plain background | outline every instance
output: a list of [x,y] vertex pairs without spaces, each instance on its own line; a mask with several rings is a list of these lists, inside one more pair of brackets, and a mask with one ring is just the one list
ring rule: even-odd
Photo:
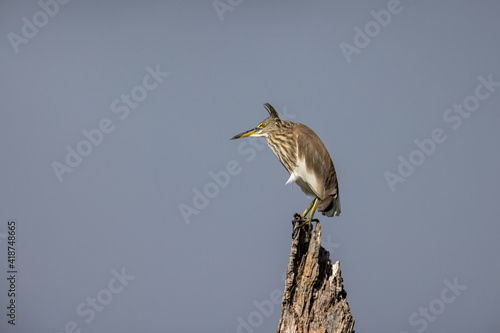
[[[324,243],[334,261],[339,259],[356,332],[499,332],[499,190],[500,88],[496,88],[456,130],[442,118],[448,110],[474,93],[480,76],[500,82],[500,4],[496,1],[400,1],[400,12],[370,38],[370,43],[346,60],[340,43],[354,45],[355,29],[375,20],[370,12],[387,9],[388,1],[222,1],[231,8],[219,16],[212,1],[72,1],[64,5],[16,52],[8,38],[10,32],[22,36],[23,16],[32,23],[34,14],[44,24],[38,1],[4,2],[0,6],[0,168],[0,309],[0,332],[63,332],[67,323],[73,322],[84,332],[274,332],[280,316],[279,304],[264,313],[255,304],[269,304],[272,291],[282,292],[294,212],[301,212],[311,202],[296,185],[283,186],[289,176],[262,139],[227,140],[232,136],[257,125],[268,114],[261,104],[270,102],[283,117],[309,125],[322,139],[333,158],[339,179],[342,214],[334,218],[321,217]],[[441,128],[447,138],[392,192],[383,173],[397,173],[400,155],[406,159],[418,148],[414,141],[428,139],[435,128]],[[66,164],[67,145],[73,149],[106,117],[114,127],[70,173],[64,173],[60,182],[51,164]],[[7,221],[17,220],[17,325],[7,324]],[[124,119],[110,105],[124,94],[139,93],[148,67],[170,73]],[[87,324],[76,308],[95,297],[106,303]],[[440,300],[447,280],[467,287],[449,305]],[[114,276],[112,270],[135,277],[118,293],[106,292]],[[195,192],[207,190],[210,197],[194,206]],[[229,166],[235,168],[227,181],[220,172]],[[189,206],[192,210],[187,218],[180,211]],[[210,173],[222,176],[217,186]]]

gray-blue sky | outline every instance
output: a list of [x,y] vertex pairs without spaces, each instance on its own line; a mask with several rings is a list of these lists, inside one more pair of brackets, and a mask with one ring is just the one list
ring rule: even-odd
[[[17,220],[17,322],[14,328],[2,314],[0,332],[62,332],[72,321],[84,332],[122,331],[211,332],[236,332],[243,319],[254,332],[275,331],[279,317],[279,304],[269,313],[255,306],[271,299],[272,292],[283,287],[282,277],[288,260],[292,214],[303,210],[310,201],[297,186],[283,186],[289,175],[261,140],[228,141],[231,136],[252,127],[267,116],[262,104],[268,102],[292,120],[307,124],[321,137],[332,156],[338,173],[343,212],[339,218],[321,218],[324,244],[329,242],[333,260],[340,260],[348,297],[358,332],[490,332],[498,330],[499,222],[498,188],[500,87],[483,85],[485,79],[500,83],[499,6],[495,1],[364,1],[220,1],[231,8],[219,16],[212,1],[107,1],[74,1],[47,9],[52,15],[37,14],[44,9],[34,0],[1,5],[0,126],[1,181],[0,257],[0,306],[8,306],[6,235],[9,218]],[[66,165],[67,146],[88,154],[59,180],[53,168],[54,161]],[[421,164],[391,188],[383,175],[388,171],[397,176],[401,157]],[[420,153],[415,141],[430,138],[437,127],[446,138],[427,155]],[[192,206],[196,191],[211,191],[212,198],[198,202],[197,213],[184,218],[179,207]],[[389,8],[395,12],[378,23],[371,13]],[[218,186],[211,176],[230,167],[229,183],[222,177]],[[36,33],[24,27],[23,18],[40,23]],[[454,295],[446,281],[467,287]],[[94,134],[90,152],[85,140],[84,129]],[[340,45],[357,47],[357,51],[346,57]],[[368,39],[356,36],[355,27],[368,32]],[[453,105],[466,103],[471,111],[458,111]],[[104,122],[102,138],[94,130]],[[88,304],[96,297],[96,309]]]

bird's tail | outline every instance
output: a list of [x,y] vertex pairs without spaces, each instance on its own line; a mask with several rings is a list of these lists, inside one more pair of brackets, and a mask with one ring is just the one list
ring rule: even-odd
[[336,216],[340,215],[341,211],[341,207],[340,198],[336,195],[332,195],[320,201],[319,205],[318,206],[318,211],[325,215],[329,217]]

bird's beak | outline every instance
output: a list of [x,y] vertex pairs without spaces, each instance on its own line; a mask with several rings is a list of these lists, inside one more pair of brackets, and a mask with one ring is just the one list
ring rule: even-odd
[[258,128],[254,128],[252,129],[247,131],[236,135],[229,139],[232,140],[237,139],[245,137],[251,136],[260,132],[262,130]]

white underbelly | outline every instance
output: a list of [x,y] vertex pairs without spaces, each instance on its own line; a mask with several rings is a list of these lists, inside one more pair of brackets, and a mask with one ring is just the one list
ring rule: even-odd
[[305,182],[302,178],[298,178],[295,182],[302,190],[305,194],[309,196],[318,197],[318,196],[307,182]]
[[297,165],[290,177],[286,183],[287,184],[293,181],[301,188],[303,192],[310,196],[315,196],[321,199],[319,192],[320,187],[317,179],[314,173],[310,172],[306,167],[305,161],[303,160],[297,160]]

